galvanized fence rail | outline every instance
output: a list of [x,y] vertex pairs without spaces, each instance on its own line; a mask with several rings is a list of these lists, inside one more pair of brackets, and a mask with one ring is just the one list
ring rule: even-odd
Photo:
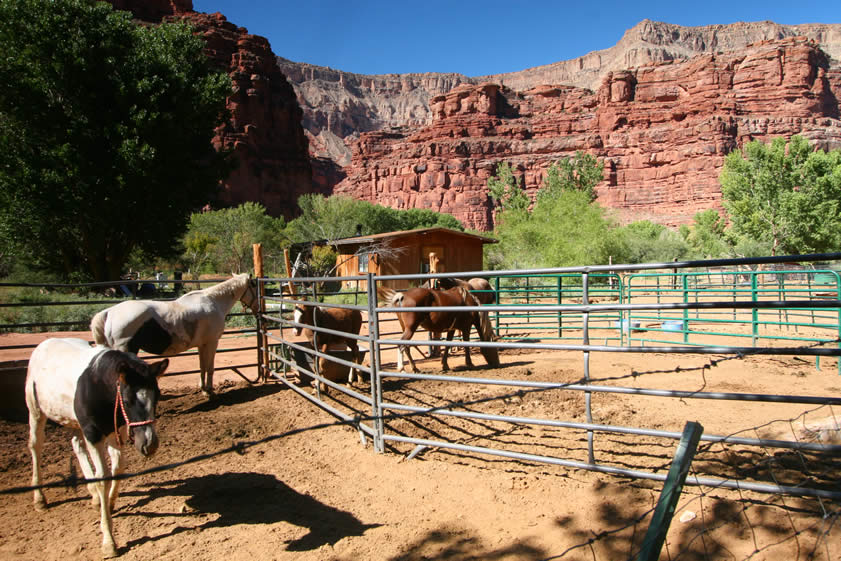
[[[125,279],[111,282],[69,284],[55,283],[0,283],[0,333],[25,333],[78,332],[77,336],[93,343],[89,327],[90,320],[97,312],[126,300],[145,299],[164,301],[174,300],[189,288],[196,289],[214,285],[227,279],[180,280]],[[247,368],[259,369],[258,345],[244,340],[258,335],[257,323],[251,314],[237,304],[227,318],[227,326],[222,336],[225,343],[242,341],[242,344],[222,345],[216,355],[254,350],[254,360],[238,364],[216,366],[216,371],[231,370],[242,378],[251,382],[240,370]],[[0,363],[5,352],[35,349],[36,343],[20,344],[9,343],[0,336]],[[180,369],[170,368],[164,376],[177,376],[200,373],[200,369]],[[195,349],[174,356],[179,357],[199,357]],[[145,358],[152,356],[141,352],[140,357]]]
[[[263,279],[281,285],[292,282],[310,291],[307,301],[290,295],[266,296],[281,313],[263,315],[261,327],[265,337],[267,354],[279,368],[267,368],[267,373],[344,420],[356,423],[363,441],[368,436],[378,452],[394,446],[409,446],[409,457],[431,448],[551,464],[662,482],[667,475],[621,465],[611,465],[598,458],[594,443],[611,435],[625,435],[633,438],[679,440],[680,431],[597,423],[594,419],[592,397],[607,394],[629,395],[639,399],[722,400],[739,403],[797,404],[831,411],[841,405],[841,397],[818,395],[789,395],[642,387],[602,382],[591,377],[590,360],[594,353],[658,354],[714,357],[712,362],[754,356],[805,356],[837,362],[839,355],[838,319],[841,308],[837,290],[816,294],[801,287],[784,289],[784,297],[750,291],[729,292],[716,298],[686,297],[674,298],[629,296],[624,277],[650,271],[689,280],[693,269],[764,265],[794,261],[817,262],[841,259],[839,254],[807,256],[565,268],[523,271],[488,271],[415,275],[371,275],[330,279],[365,286],[364,294],[351,295],[355,304],[340,303],[336,298],[349,295],[319,294],[311,289],[325,278]],[[388,368],[382,354],[400,346],[418,349],[431,344],[420,336],[402,342],[393,319],[397,311],[430,311],[430,308],[395,308],[376,303],[376,287],[393,280],[416,282],[445,277],[469,278],[478,276],[493,277],[500,287],[508,286],[512,295],[528,284],[530,292],[516,294],[517,303],[501,295],[497,304],[472,307],[434,308],[438,311],[484,310],[492,314],[501,336],[497,341],[435,341],[438,346],[580,353],[582,378],[574,384],[478,375],[398,372]],[[311,305],[320,299],[319,306],[356,308],[367,316],[367,333],[358,336],[371,358],[362,368],[371,378],[367,393],[325,379],[290,354],[294,350],[349,367],[351,363],[301,346],[290,338],[287,330],[298,326],[282,306]],[[682,317],[713,312],[763,318],[762,314],[799,314],[794,326],[827,329],[835,336],[750,338],[751,345],[687,343],[681,332],[673,339],[640,341],[626,335],[624,322],[634,317]],[[499,439],[437,439],[431,425],[452,418],[460,422],[501,424],[513,427],[540,427],[586,434],[586,458],[575,458],[503,445]],[[584,395],[584,421],[544,418],[480,411],[477,405],[446,394],[463,396],[471,388],[502,387],[505,391],[496,400],[531,392],[576,392]],[[687,476],[687,484],[841,500],[834,475],[824,474],[831,482],[816,483],[808,477],[795,482],[755,481],[730,477]],[[816,442],[745,436],[735,432],[728,434],[703,434],[698,438],[704,443],[790,450],[796,454],[823,454],[833,458],[841,454],[841,446]],[[447,389],[434,402],[420,403],[404,399],[395,389],[418,383]],[[294,378],[301,373],[328,384],[330,395],[302,390]],[[567,294],[551,293],[546,278],[575,291]],[[514,321],[532,327],[515,338],[505,336],[514,329]],[[428,437],[407,433],[404,422],[428,431]],[[609,326],[619,335],[602,335]],[[805,322],[803,317],[816,317],[815,323]],[[676,372],[681,371],[680,359],[676,357]],[[709,287],[711,295],[722,289]]]

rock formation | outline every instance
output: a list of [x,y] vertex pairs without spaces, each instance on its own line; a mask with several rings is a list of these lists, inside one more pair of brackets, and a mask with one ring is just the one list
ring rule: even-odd
[[606,180],[596,189],[601,203],[636,219],[645,218],[672,225],[689,222],[697,211],[720,206],[719,172],[725,155],[746,141],[801,134],[824,148],[841,148],[841,125],[838,100],[841,96],[841,69],[811,40],[800,37],[759,43],[736,52],[700,55],[686,61],[653,63],[637,69],[607,73],[597,91],[571,86],[539,86],[521,92],[495,84],[463,84],[430,100],[431,124],[413,129],[395,129],[365,133],[356,141],[351,165],[335,192],[398,208],[418,207],[451,213],[469,227],[487,231],[494,226],[485,183],[500,161],[512,163],[528,191],[535,193],[551,163],[580,149],[604,159]]
[[271,215],[291,217],[297,209],[297,199],[301,194],[313,192],[312,169],[309,157],[308,143],[301,124],[302,114],[293,89],[278,67],[268,41],[262,37],[248,34],[247,30],[227,21],[222,14],[203,14],[192,11],[192,0],[159,0],[142,2],[135,0],[111,0],[116,8],[131,11],[136,18],[149,23],[178,20],[188,20],[207,41],[206,53],[231,76],[235,90],[227,104],[231,114],[230,124],[217,131],[214,141],[216,148],[232,148],[239,162],[238,167],[223,184],[221,197],[224,202],[235,205],[247,201],[262,203]]
[[841,24],[778,25],[772,22],[756,22],[696,27],[687,27],[644,20],[626,32],[616,45],[569,60],[510,73],[469,78],[459,74],[413,74],[361,75],[278,58],[278,63],[295,88],[304,116],[303,121],[313,156],[332,160],[339,168],[350,163],[351,146],[360,133],[386,129],[390,127],[426,125],[431,121],[430,100],[461,84],[497,83],[514,90],[525,91],[546,84],[571,85],[596,91],[607,74],[660,62],[685,60],[698,55],[741,50],[756,42],[802,35],[817,42],[822,49],[834,59],[841,60]]

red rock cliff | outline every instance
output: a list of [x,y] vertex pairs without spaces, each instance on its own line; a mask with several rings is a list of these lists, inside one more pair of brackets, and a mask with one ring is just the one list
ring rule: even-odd
[[187,19],[207,41],[206,53],[222,68],[229,72],[235,89],[227,104],[231,114],[230,125],[217,131],[214,142],[217,147],[233,148],[240,165],[222,185],[222,199],[231,205],[253,200],[263,204],[271,214],[291,217],[297,208],[297,198],[302,194],[312,192],[312,171],[308,151],[308,143],[301,124],[302,114],[293,89],[280,70],[267,40],[231,23],[221,14],[205,14],[192,12],[192,0],[159,0],[147,2],[136,0],[112,0],[115,7],[132,12],[137,19],[158,24],[161,20]]
[[409,132],[397,129],[362,134],[355,146],[347,178],[336,187],[336,192],[398,208],[425,208],[450,213],[470,227],[488,231],[493,225],[486,183],[499,161],[512,163],[532,194],[540,187],[548,165],[581,149],[605,160],[605,179],[597,189],[600,204],[620,210],[627,219],[648,219],[672,225],[689,222],[697,211],[720,206],[721,198],[718,176],[725,155],[745,141],[800,134],[827,148],[841,148],[841,125],[838,101],[841,97],[841,70],[813,43],[801,37],[757,44],[736,54],[698,56],[685,62],[657,64],[608,74],[597,92],[569,86],[541,86],[519,93],[495,84],[462,85],[431,100],[432,124]]

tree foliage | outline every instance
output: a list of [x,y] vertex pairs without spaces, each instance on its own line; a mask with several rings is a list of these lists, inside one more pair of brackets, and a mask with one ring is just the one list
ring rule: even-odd
[[191,214],[187,231],[182,240],[183,252],[182,257],[191,274],[196,275],[204,271],[239,273],[253,270],[253,244],[262,243],[275,257],[271,266],[276,267],[280,257],[275,251],[289,245],[283,234],[285,222],[282,218],[274,218],[267,215],[264,207],[258,203],[248,202],[237,207]]
[[732,238],[729,234],[725,220],[716,209],[710,209],[696,213],[693,219],[693,224],[681,227],[680,232],[688,247],[689,257],[696,259],[709,259],[733,255]]
[[577,150],[573,158],[564,158],[549,167],[541,190],[537,196],[553,196],[559,190],[574,190],[586,193],[592,202],[596,197],[595,188],[603,179],[604,164],[591,155]]
[[688,245],[679,233],[663,225],[644,220],[631,223],[621,229],[616,233],[622,237],[622,242],[613,258],[614,262],[639,263],[667,262],[684,259],[689,251]]
[[593,202],[594,187],[601,179],[603,166],[591,156],[577,151],[574,158],[566,158],[550,166],[542,187],[538,190],[533,208],[529,210],[530,200],[507,163],[503,162],[498,165],[496,175],[490,178],[487,183],[489,195],[498,205],[495,234],[500,243],[486,247],[486,265],[494,269],[512,269],[606,263],[624,250],[624,239],[604,209]]
[[214,151],[211,142],[215,127],[225,121],[225,97],[232,91],[229,76],[213,70],[203,51],[203,41],[185,25],[136,26],[128,13],[116,11],[107,3],[84,0],[0,0],[0,219],[14,235],[14,248],[37,266],[69,276],[80,271],[89,278],[104,280],[117,278],[126,259],[136,247],[158,255],[173,251],[190,212],[211,200],[229,166],[225,154]]
[[463,227],[459,221],[452,216],[426,209],[398,210],[338,195],[327,197],[315,194],[307,194],[299,197],[298,204],[302,214],[290,222],[287,227],[286,234],[293,242],[330,241],[348,237],[422,228],[441,227],[462,231]]
[[814,151],[805,138],[796,135],[788,142],[783,138],[775,138],[769,145],[755,140],[745,145],[741,151],[735,151],[727,156],[720,177],[724,202],[735,232],[755,243],[768,244],[772,255],[779,253],[805,253],[831,251],[841,248],[841,151],[835,150],[831,152]]
[[500,243],[487,246],[487,265],[493,269],[512,269],[568,266],[605,263],[622,251],[622,240],[605,210],[600,206],[591,202],[588,194],[582,191],[560,190],[552,196],[540,196],[532,212],[516,209],[502,212],[494,233]]
[[531,203],[530,199],[523,189],[514,175],[511,166],[506,162],[500,162],[497,166],[496,171],[496,175],[489,178],[487,183],[489,195],[494,201],[501,212],[514,211],[527,211]]

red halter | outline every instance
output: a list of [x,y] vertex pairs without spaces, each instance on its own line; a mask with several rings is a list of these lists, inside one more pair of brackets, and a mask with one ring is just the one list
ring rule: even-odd
[[114,423],[116,440],[118,447],[122,446],[121,438],[119,432],[118,423],[118,409],[121,411],[127,427],[128,441],[133,443],[133,435],[130,429],[135,426],[140,426],[153,424],[157,421],[155,419],[151,419],[144,421],[131,422],[127,414],[124,404],[120,389],[120,383],[118,379],[116,386],[117,386],[114,414]]

